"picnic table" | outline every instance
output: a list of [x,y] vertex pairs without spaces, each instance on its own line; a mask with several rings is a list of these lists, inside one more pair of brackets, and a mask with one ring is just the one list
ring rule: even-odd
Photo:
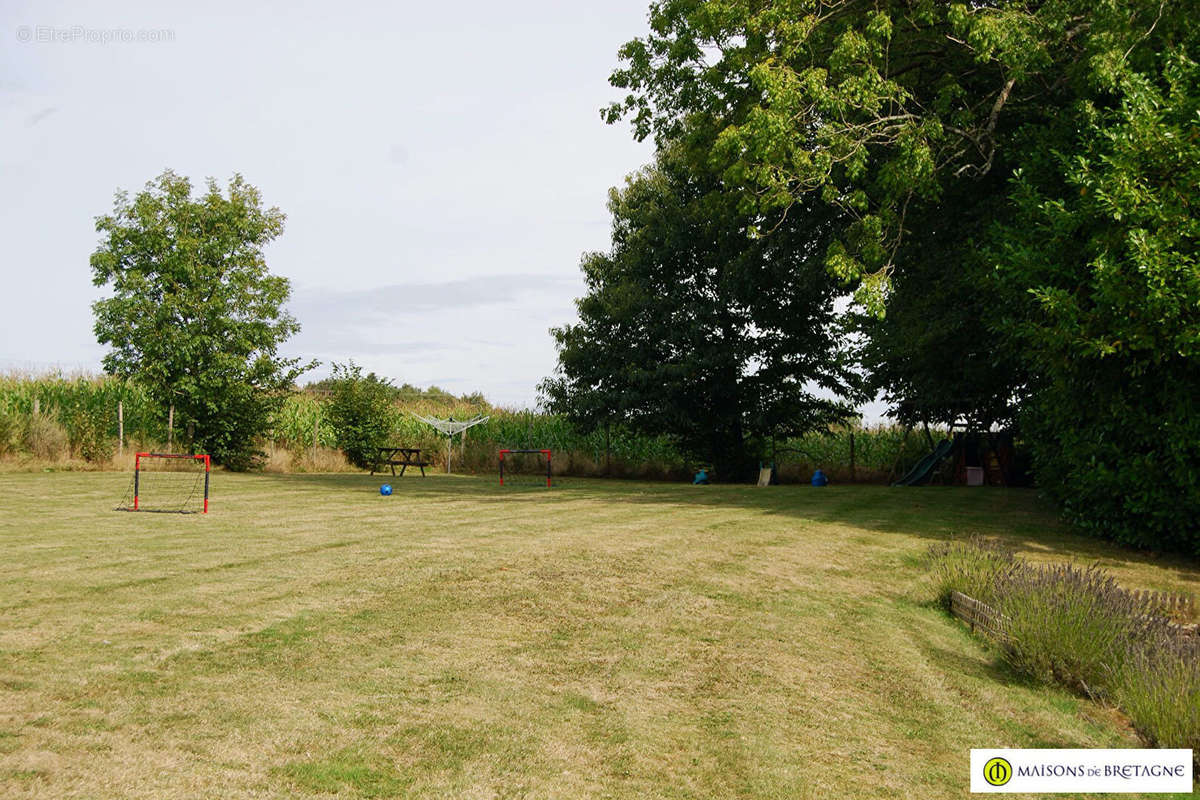
[[419,467],[423,477],[425,476],[424,467],[429,466],[430,462],[421,458],[421,449],[417,448],[395,447],[377,447],[377,455],[371,472],[372,476],[378,471],[382,472],[382,466],[390,466],[392,476],[396,475],[396,465],[401,467],[400,476],[403,476],[407,466]]

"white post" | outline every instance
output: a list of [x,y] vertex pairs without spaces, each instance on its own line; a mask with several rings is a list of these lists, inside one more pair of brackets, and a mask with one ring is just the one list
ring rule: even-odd
[[123,419],[123,400],[118,400],[118,423],[119,445],[119,455],[123,455],[124,426]]
[[174,409],[173,403],[169,406],[168,429],[167,452],[169,453],[173,452],[172,446],[173,440],[173,431]]
[[452,434],[448,436],[447,453],[447,474],[450,474],[451,470],[452,442]]

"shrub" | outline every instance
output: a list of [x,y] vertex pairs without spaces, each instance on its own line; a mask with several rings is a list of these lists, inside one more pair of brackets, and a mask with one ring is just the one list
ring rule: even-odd
[[346,365],[333,364],[332,393],[327,412],[338,444],[352,464],[360,468],[368,468],[374,461],[377,447],[386,445],[394,425],[396,415],[392,402],[395,392],[389,381],[378,377],[373,373],[363,376],[361,368],[351,362]]
[[71,450],[89,462],[101,462],[111,460],[115,444],[108,434],[106,423],[86,408],[77,408],[71,412],[67,429]]
[[1153,746],[1192,749],[1196,759],[1200,762],[1200,638],[1166,634],[1131,653],[1114,683],[1116,702],[1130,717],[1139,733]]
[[1129,716],[1138,732],[1153,746],[1191,749],[1200,755],[1200,637],[1190,637],[1160,614],[1155,606],[1125,590],[1098,567],[1032,566],[984,540],[950,543],[932,548],[934,578],[939,599],[947,603],[950,592],[957,590],[993,606],[1002,616],[1004,657],[1014,668],[1041,680],[1058,682],[1076,691],[1117,703]]
[[1017,564],[1013,552],[998,542],[977,537],[967,541],[953,541],[931,548],[932,569],[936,595],[938,602],[949,609],[951,592],[958,591],[982,602],[991,603],[995,600],[995,589],[1001,576],[1015,569]]
[[1162,638],[1166,620],[1146,613],[1146,607],[1097,567],[1023,565],[999,577],[994,593],[1007,620],[1005,648],[1009,662],[1019,670],[1045,681],[1053,680],[1094,697],[1108,694],[1115,675],[1120,673],[1129,654],[1152,639]]
[[69,455],[69,439],[66,429],[57,421],[47,414],[38,413],[30,415],[26,421],[22,439],[23,448],[39,459],[56,460]]
[[15,448],[20,430],[20,419],[16,414],[0,408],[0,457],[9,453]]

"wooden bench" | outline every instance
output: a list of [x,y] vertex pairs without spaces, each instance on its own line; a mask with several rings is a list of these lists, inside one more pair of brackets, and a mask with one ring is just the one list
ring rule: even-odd
[[421,458],[421,450],[417,448],[391,447],[379,447],[377,451],[377,455],[374,466],[371,471],[372,475],[382,471],[382,466],[390,466],[392,476],[396,476],[396,466],[401,466],[400,476],[403,476],[407,466],[419,467],[423,477],[425,476],[424,467],[430,466],[430,462]]

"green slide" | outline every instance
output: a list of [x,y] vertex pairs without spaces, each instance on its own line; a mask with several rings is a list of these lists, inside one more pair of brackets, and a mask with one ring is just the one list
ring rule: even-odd
[[892,484],[894,486],[911,486],[920,484],[927,480],[934,469],[940,462],[950,454],[954,446],[950,439],[943,439],[930,454],[921,459],[904,477]]

